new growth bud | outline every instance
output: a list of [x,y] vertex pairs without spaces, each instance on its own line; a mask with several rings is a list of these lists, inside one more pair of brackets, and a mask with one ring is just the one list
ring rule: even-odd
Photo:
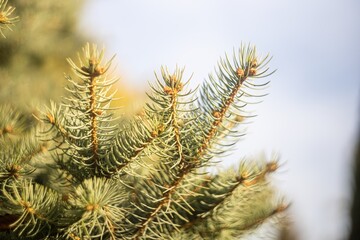
[[252,59],[254,60],[251,60],[249,66],[250,68],[249,72],[249,76],[255,76],[257,74],[257,70],[258,64],[256,59]]
[[244,77],[244,70],[240,68],[238,68],[236,72],[237,76],[240,78]]
[[171,95],[175,95],[183,89],[183,85],[179,79],[177,78],[175,74],[173,75],[171,75],[168,77],[169,81],[169,85],[171,86],[164,86],[164,88],[163,89],[166,94]]
[[212,115],[216,118],[220,118],[221,117],[221,113],[218,111],[214,111]]
[[249,76],[255,76],[257,72],[256,68],[251,68],[249,72]]

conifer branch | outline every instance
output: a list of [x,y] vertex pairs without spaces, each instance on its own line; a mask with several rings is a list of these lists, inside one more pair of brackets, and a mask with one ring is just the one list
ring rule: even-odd
[[[73,239],[77,237],[84,237],[89,235],[94,239],[117,239],[117,233],[122,227],[119,223],[125,215],[125,209],[121,208],[121,203],[125,200],[125,196],[121,194],[121,187],[118,182],[111,180],[106,180],[98,178],[94,178],[92,179],[88,179],[83,182],[70,197],[68,201],[72,208],[67,211],[64,218],[61,223],[64,224],[70,220],[73,222],[68,228],[65,234]],[[73,221],[74,217],[77,220]]]
[[[181,130],[178,121],[178,116],[177,112],[178,104],[178,95],[183,89],[184,85],[181,80],[183,72],[178,70],[172,75],[171,75],[163,67],[162,71],[162,75],[164,86],[157,77],[159,88],[152,87],[153,90],[159,94],[163,95],[163,101],[157,99],[153,97],[150,97],[153,101],[164,109],[163,112],[165,122],[169,121],[169,125],[171,129],[171,135],[177,152],[171,152],[175,162],[164,163],[172,166],[168,169],[173,177],[168,186],[166,186],[159,199],[161,199],[153,208],[143,220],[133,237],[134,239],[138,239],[142,237],[146,229],[158,214],[162,211],[164,207],[171,205],[171,196],[179,189],[177,189],[191,169],[189,164],[186,161],[182,148]],[[151,109],[158,112],[162,111],[153,107]],[[186,96],[191,95],[191,90],[189,93],[184,95]],[[170,146],[169,149],[173,149]]]
[[[215,109],[212,113],[213,120],[210,126],[210,130],[205,135],[201,142],[200,146],[196,151],[195,156],[192,162],[188,162],[180,156],[180,166],[178,171],[173,173],[174,175],[174,179],[164,192],[160,198],[161,199],[140,225],[135,235],[134,239],[138,239],[143,236],[145,230],[148,226],[163,209],[164,207],[172,205],[171,197],[177,190],[184,178],[195,169],[203,165],[202,159],[210,145],[211,142],[217,133],[218,129],[229,109],[234,102],[239,90],[243,83],[248,77],[257,76],[257,69],[258,65],[254,49],[248,48],[247,55],[242,55],[242,57],[237,65],[238,66],[235,71],[232,66],[228,61],[224,66],[224,70],[219,67],[221,74],[220,79],[224,81],[229,81],[228,77],[222,71],[230,71],[229,72],[232,82],[226,84],[231,85],[232,89],[231,92],[225,100],[219,104],[219,110]],[[175,99],[178,89],[174,88],[175,84],[174,78],[168,75],[167,76],[163,74],[164,83],[171,82],[170,86],[165,85],[163,88],[165,93],[169,94],[171,96],[170,101],[170,109],[173,111],[170,116],[171,121],[174,125],[174,107],[176,102]],[[181,150],[181,147],[179,135],[175,129],[175,141],[178,151]],[[239,54],[244,54],[242,48]]]
[[[153,95],[147,94],[152,101],[154,105],[147,104],[147,108],[146,110],[150,116],[155,115],[161,116],[163,124],[170,129],[169,136],[169,141],[176,146],[178,152],[176,158],[184,152],[179,150],[184,143],[183,141],[185,136],[181,137],[182,133],[187,134],[184,128],[185,124],[189,125],[195,121],[189,117],[193,112],[198,110],[193,105],[194,100],[189,100],[193,95],[195,91],[190,91],[183,93],[184,88],[190,80],[183,82],[182,79],[184,69],[181,70],[177,68],[172,75],[164,66],[161,70],[162,79],[160,80],[156,74],[157,85],[155,86],[150,85]],[[180,161],[176,161],[175,166]],[[178,158],[173,160],[179,160]]]
[[244,70],[240,69],[237,70],[237,74],[239,79],[235,86],[234,86],[230,95],[226,100],[224,105],[219,108],[221,109],[217,110],[213,110],[212,114],[214,118],[213,122],[211,124],[210,129],[208,133],[204,139],[202,144],[197,151],[198,153],[198,157],[202,156],[204,151],[208,148],[210,143],[216,134],[218,130],[219,125],[222,123],[226,113],[227,113],[231,105],[234,101],[237,94],[242,84],[247,78],[248,76],[244,75]]
[[[185,231],[190,228],[202,221],[205,221],[205,219],[211,217],[212,213],[221,205],[233,195],[233,192],[239,188],[240,185],[246,188],[249,188],[257,184],[261,181],[264,181],[266,175],[275,171],[278,167],[277,162],[273,161],[275,162],[270,162],[266,164],[265,168],[261,169],[260,172],[251,174],[244,168],[236,178],[235,181],[233,180],[224,194],[220,194],[219,197],[216,197],[213,203],[212,203],[207,207],[206,211],[199,213],[194,213],[194,216],[191,216],[191,221],[185,223],[182,227]],[[212,181],[208,183],[209,187],[207,188],[212,188],[209,186],[224,185],[227,183],[216,182],[214,178]],[[208,196],[210,200],[213,197]],[[198,209],[197,207],[193,209]]]
[[[90,101],[88,109],[84,109],[85,111],[90,113],[90,126],[91,144],[92,152],[93,156],[92,157],[94,165],[94,172],[96,172],[96,169],[99,168],[99,155],[98,148],[99,150],[98,141],[98,134],[97,117],[99,113],[97,107],[98,104],[96,98],[96,92],[97,78],[105,73],[106,69],[102,66],[100,66],[100,62],[102,57],[96,55],[98,54],[95,45],[92,50],[88,45],[84,50],[84,52],[88,62],[88,65],[82,65],[81,67],[77,67],[70,58],[68,60],[74,71],[81,75],[85,76],[89,82],[87,86],[89,93],[89,101]],[[99,54],[102,55],[102,53]]]
[[107,170],[110,173],[117,173],[121,174],[132,164],[137,162],[139,165],[140,157],[150,155],[146,152],[152,151],[148,148],[155,144],[156,139],[158,139],[165,130],[163,124],[158,121],[154,115],[148,119],[142,116],[137,119],[132,120],[124,130],[119,132],[116,138],[115,144],[108,153],[106,157],[106,161],[108,161],[108,165],[113,167]]
[[275,209],[271,211],[266,215],[252,222],[250,222],[243,226],[243,228],[235,229],[238,231],[244,231],[252,229],[258,226],[263,223],[267,220],[279,214],[284,212],[288,209],[290,205],[283,204],[279,204]]
[[[51,139],[60,144],[55,147],[58,148],[81,168],[85,168],[92,172],[90,176],[99,175],[103,175],[107,168],[104,164],[103,158],[110,147],[112,141],[115,137],[115,130],[116,126],[111,124],[113,120],[110,110],[110,104],[116,91],[109,93],[111,86],[118,80],[114,78],[108,79],[106,74],[111,64],[111,60],[104,64],[102,62],[104,51],[98,51],[96,45],[90,46],[88,43],[83,50],[84,56],[79,56],[79,66],[70,59],[68,61],[75,75],[79,78],[80,82],[76,82],[68,75],[67,79],[71,84],[67,89],[71,95],[70,97],[65,97],[62,105],[58,109],[53,103],[44,119],[54,126],[57,132]],[[66,116],[59,111],[67,111]],[[57,139],[60,135],[63,139]]]
[[[195,155],[194,162],[202,163],[201,159],[205,158],[203,161],[207,162],[214,155],[212,149],[216,144],[220,144],[219,141],[228,136],[238,138],[237,131],[231,131],[228,127],[234,128],[245,119],[244,113],[240,112],[242,108],[249,104],[243,98],[250,97],[257,97],[259,96],[248,93],[244,89],[249,88],[248,81],[252,78],[261,78],[272,74],[266,74],[269,68],[265,65],[271,60],[267,56],[260,61],[256,55],[256,49],[249,45],[246,50],[245,46],[241,46],[238,57],[234,55],[233,63],[230,62],[227,56],[225,60],[221,60],[216,72],[217,80],[211,74],[209,76],[210,81],[204,83],[201,94],[201,100],[200,104],[205,112],[205,117],[201,119],[199,131],[203,133],[202,139],[198,147],[195,151]],[[254,87],[267,85],[267,83],[258,85],[251,83],[249,84]],[[204,126],[203,122],[208,123],[210,126]],[[223,96],[221,99],[217,96]],[[201,129],[205,127],[205,130]]]
[[50,235],[51,229],[51,225],[55,224],[55,219],[57,215],[56,208],[55,206],[58,204],[58,196],[55,192],[40,185],[35,184],[31,181],[24,180],[19,183],[12,182],[3,186],[2,192],[6,200],[6,208],[14,210],[15,215],[19,215],[18,219],[9,225],[10,228],[15,228],[12,230],[18,232],[19,236],[25,235],[28,237],[36,236],[40,232],[46,236]]

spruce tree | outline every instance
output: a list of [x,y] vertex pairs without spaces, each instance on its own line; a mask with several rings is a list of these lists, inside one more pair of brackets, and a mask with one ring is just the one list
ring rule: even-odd
[[[279,168],[278,159],[242,159],[238,166],[221,171],[212,171],[211,167],[215,165],[224,154],[228,154],[236,143],[244,135],[243,127],[253,116],[247,112],[247,105],[256,103],[264,94],[259,94],[268,83],[264,78],[271,74],[268,64],[271,59],[268,55],[262,58],[258,56],[255,47],[243,44],[231,57],[226,56],[220,60],[215,72],[199,87],[193,90],[188,87],[190,79],[184,79],[184,69],[175,69],[172,73],[164,66],[150,87],[149,98],[142,111],[130,118],[116,118],[121,110],[112,107],[111,103],[114,99],[116,78],[112,74],[112,59],[104,60],[104,50],[87,43],[76,59],[67,58],[72,73],[66,75],[67,84],[66,89],[67,93],[60,103],[54,101],[39,110],[40,114],[34,114],[38,121],[28,121],[32,117],[6,105],[0,105],[0,239],[230,239],[245,238],[266,222],[275,227],[288,206],[278,195],[270,182],[269,175]],[[7,1],[0,0],[0,27],[2,34],[17,21],[12,8],[7,6]]]

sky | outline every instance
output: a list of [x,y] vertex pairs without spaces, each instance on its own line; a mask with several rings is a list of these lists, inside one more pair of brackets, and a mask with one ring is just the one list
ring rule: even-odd
[[161,66],[166,65],[171,71],[177,66],[185,66],[185,76],[193,75],[190,86],[196,86],[207,78],[208,73],[212,72],[219,58],[239,47],[243,43],[251,43],[257,46],[258,52],[264,55],[269,53],[274,57],[269,66],[277,72],[268,78],[272,82],[267,90],[269,94],[262,103],[255,107],[258,116],[248,128],[248,134],[238,145],[238,149],[223,165],[229,165],[239,160],[241,155],[256,155],[262,152],[269,155],[273,152],[280,154],[283,166],[275,176],[275,181],[286,197],[293,204],[291,209],[300,239],[313,240],[326,239],[331,240],[344,239],[348,230],[348,211],[350,199],[352,160],[358,129],[360,95],[360,2],[355,0],[305,0],[299,1],[277,0],[176,0],[105,0],[101,1],[89,0],[85,2],[79,30],[85,32],[98,43],[105,46],[109,55],[116,54],[116,62],[121,81],[142,92],[146,87],[148,81],[154,81],[154,71],[159,72]]

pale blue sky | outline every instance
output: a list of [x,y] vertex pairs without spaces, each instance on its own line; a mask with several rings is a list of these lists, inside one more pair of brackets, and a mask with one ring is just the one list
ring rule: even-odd
[[154,71],[158,71],[161,65],[167,65],[171,70],[177,65],[186,67],[187,77],[194,73],[193,82],[194,86],[204,80],[208,73],[212,71],[219,58],[243,42],[256,44],[260,53],[270,53],[275,57],[269,66],[279,70],[270,78],[272,82],[264,103],[256,106],[256,112],[259,116],[249,128],[248,134],[239,145],[239,151],[231,157],[236,162],[241,154],[256,154],[264,150],[268,155],[274,150],[281,154],[284,167],[275,177],[284,192],[293,203],[294,220],[303,240],[342,239],[347,229],[347,211],[348,205],[351,162],[358,121],[360,78],[360,2],[355,0],[306,0],[300,1],[278,0],[191,0],[140,0],[124,1],[108,0],[98,1],[92,0],[86,2],[81,23],[79,28],[97,39],[99,43],[105,45],[109,54],[116,53],[119,72],[123,77],[123,81],[129,82],[133,87],[146,86],[146,81],[154,80]]

